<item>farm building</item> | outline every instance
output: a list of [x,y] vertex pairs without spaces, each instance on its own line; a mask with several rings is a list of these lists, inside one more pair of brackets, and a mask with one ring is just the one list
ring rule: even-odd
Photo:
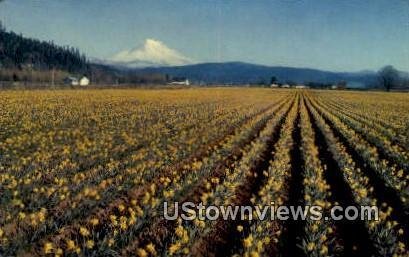
[[77,78],[75,77],[68,77],[64,79],[64,84],[69,85],[75,86],[79,85],[79,82]]
[[184,85],[189,86],[190,84],[189,80],[186,78],[173,78],[172,81],[171,81],[167,84],[174,85]]
[[74,86],[88,86],[90,84],[90,80],[85,76],[83,76],[79,79],[75,77],[71,76],[64,79],[64,84]]
[[85,76],[83,76],[79,81],[79,85],[82,86],[88,86],[90,84],[90,80]]

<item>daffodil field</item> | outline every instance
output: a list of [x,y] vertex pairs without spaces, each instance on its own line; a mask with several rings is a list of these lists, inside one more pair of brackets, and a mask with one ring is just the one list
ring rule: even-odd
[[[409,255],[409,93],[393,93],[315,90],[244,88],[187,89],[116,89],[0,91],[0,256],[246,256],[340,256],[357,257],[374,256],[403,257]],[[378,206],[379,220],[240,220],[164,219],[162,206],[166,202],[190,202],[208,205],[269,205],[272,201],[277,205],[318,205],[328,214],[332,206]]]

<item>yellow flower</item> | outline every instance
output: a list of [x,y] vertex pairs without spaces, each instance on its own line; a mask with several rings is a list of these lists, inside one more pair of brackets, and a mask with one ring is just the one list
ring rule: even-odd
[[242,225],[238,225],[237,227],[237,231],[240,232],[244,231],[243,230],[243,226]]
[[136,251],[136,255],[139,257],[147,257],[148,255],[148,253],[143,249],[142,248],[138,248]]
[[328,253],[328,247],[324,245],[323,245],[320,251],[320,254],[325,255]]
[[187,255],[188,253],[189,255],[189,249],[185,247],[183,250],[183,254]]
[[253,240],[253,238],[251,234],[250,236],[249,236],[243,240],[243,245],[246,249],[247,248],[251,247]]
[[18,214],[18,218],[21,220],[23,220],[26,216],[27,215],[23,212],[19,212]]
[[313,251],[315,248],[315,243],[313,242],[311,242],[307,244],[307,250],[309,251]]
[[150,243],[146,246],[146,250],[150,253],[155,256],[157,255],[157,253],[155,249],[155,246],[151,243]]
[[94,226],[98,225],[99,224],[99,220],[96,218],[94,218],[90,220],[90,223]]
[[266,237],[263,238],[264,245],[265,244],[269,244],[270,242],[270,238],[266,236]]
[[256,251],[252,251],[250,254],[250,257],[259,257],[259,255]]
[[263,249],[263,241],[258,241],[256,245],[257,250],[260,251]]
[[80,227],[80,234],[85,237],[89,236],[90,234],[89,230],[88,229],[84,227]]
[[172,244],[169,248],[169,255],[172,255],[178,251],[181,247],[181,246],[180,242],[179,242]]
[[86,246],[88,249],[92,249],[93,248],[95,244],[93,240],[87,240],[86,242]]
[[52,252],[53,248],[53,244],[49,242],[48,242],[44,244],[43,250],[45,254],[53,253]]
[[260,226],[257,227],[257,232],[260,233],[262,232],[262,227]]
[[120,227],[122,230],[126,230],[127,228],[127,218],[125,216],[121,216],[120,219]]
[[70,250],[74,250],[76,246],[74,241],[72,240],[68,240],[66,241],[67,249]]
[[110,215],[110,219],[111,223],[115,226],[118,224],[117,220],[117,216],[115,215]]
[[38,218],[41,222],[45,221],[45,219],[46,209],[42,208],[38,214]]
[[59,247],[56,251],[56,255],[60,256],[63,255],[63,250],[60,248]]
[[178,237],[182,237],[184,232],[184,228],[182,226],[178,226],[175,231],[175,233]]
[[318,231],[318,225],[317,224],[313,224],[311,228],[311,231],[314,232]]
[[121,213],[125,208],[125,206],[123,204],[120,204],[118,205],[118,209]]

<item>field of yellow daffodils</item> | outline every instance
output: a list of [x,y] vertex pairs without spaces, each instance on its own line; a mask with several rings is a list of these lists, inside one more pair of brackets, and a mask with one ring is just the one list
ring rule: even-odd
[[[205,89],[144,90],[140,89],[0,91],[0,256],[244,256],[248,257],[267,256],[383,256],[398,257],[409,256],[409,94],[397,93],[265,89],[211,88]],[[325,214],[335,206],[376,206],[379,210],[379,220],[289,220],[253,219],[227,220],[191,219],[164,219],[163,207],[165,203],[188,202],[219,206],[268,205],[320,206]]]

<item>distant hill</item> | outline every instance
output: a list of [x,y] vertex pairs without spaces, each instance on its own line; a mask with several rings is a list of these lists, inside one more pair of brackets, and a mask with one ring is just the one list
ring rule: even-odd
[[206,63],[182,66],[166,67],[152,67],[133,70],[139,74],[160,73],[175,77],[185,77],[197,83],[214,84],[243,84],[264,83],[268,84],[272,76],[275,76],[280,82],[284,83],[290,81],[297,83],[317,82],[320,83],[335,83],[341,81],[346,81],[350,87],[364,87],[373,84],[376,80],[374,72],[353,72],[349,73],[324,71],[315,69],[272,66],[258,65],[240,62],[228,62],[224,63]]
[[29,68],[39,70],[46,70],[53,69],[81,73],[85,72],[89,69],[89,65],[85,56],[79,52],[79,50],[75,48],[66,46],[58,46],[51,42],[47,42],[24,37],[13,32],[8,32],[0,24],[0,67],[19,70]]

